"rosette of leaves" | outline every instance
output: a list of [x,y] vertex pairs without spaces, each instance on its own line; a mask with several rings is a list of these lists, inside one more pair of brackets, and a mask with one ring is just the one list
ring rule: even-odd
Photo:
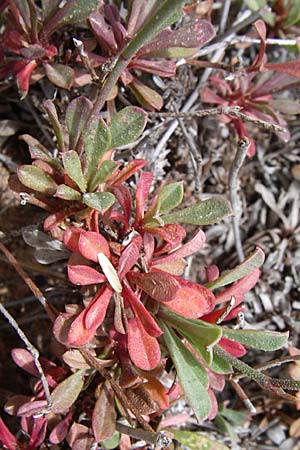
[[[135,97],[142,106],[148,109],[160,109],[163,103],[160,95],[142,82],[138,76],[140,71],[165,77],[173,77],[176,72],[176,63],[171,59],[191,56],[198,48],[203,46],[215,36],[215,30],[209,21],[198,18],[193,18],[176,30],[171,30],[170,25],[180,18],[182,14],[180,9],[175,9],[174,13],[168,22],[163,23],[159,34],[151,41],[137,51],[120,77],[122,83]],[[99,51],[87,52],[92,65],[96,68],[100,66],[102,71],[107,69],[108,73],[113,66],[114,59],[141,29],[145,23],[155,15],[156,11],[161,4],[160,0],[134,0],[130,3],[125,19],[121,17],[118,8],[113,4],[100,6],[98,10],[92,13],[89,18],[89,24],[97,40]],[[117,85],[109,97],[114,98],[118,91]]]
[[32,0],[10,0],[4,13],[5,25],[1,36],[0,53],[0,79],[4,80],[11,76],[16,77],[18,88],[23,99],[28,93],[31,76],[36,72],[38,80],[44,75],[56,86],[66,89],[70,89],[74,82],[76,72],[68,65],[59,62],[58,49],[61,45],[61,37],[57,37],[58,30],[67,25],[77,25],[85,22],[88,16],[99,6],[99,0],[67,0],[61,8],[59,0],[39,2]]
[[[90,221],[98,215],[111,207],[115,201],[115,197],[111,190],[111,186],[119,184],[128,178],[137,170],[147,163],[143,160],[136,160],[123,169],[118,169],[119,165],[111,159],[112,149],[130,143],[139,137],[143,131],[146,123],[146,113],[138,107],[127,107],[114,115],[109,127],[101,117],[91,121],[87,126],[87,121],[92,108],[92,104],[86,97],[79,97],[72,101],[67,108],[65,119],[67,134],[58,120],[55,107],[51,101],[46,101],[45,106],[49,119],[53,126],[59,151],[56,157],[38,141],[27,134],[21,137],[28,144],[31,157],[33,161],[31,165],[23,165],[18,168],[17,176],[11,180],[11,186],[14,191],[21,193],[21,198],[25,195],[29,202],[45,209],[51,213],[44,223],[44,230],[53,232],[67,217],[74,216],[79,222],[83,220]],[[110,181],[109,185],[105,182]]]

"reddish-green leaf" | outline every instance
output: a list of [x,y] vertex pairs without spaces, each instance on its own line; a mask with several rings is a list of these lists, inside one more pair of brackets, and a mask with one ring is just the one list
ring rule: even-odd
[[167,429],[174,437],[178,441],[185,447],[191,450],[229,450],[229,448],[223,444],[218,442],[215,440],[211,439],[204,434],[200,434],[194,431],[190,431],[174,429]]
[[56,197],[71,201],[80,201],[81,199],[81,193],[72,188],[64,184],[61,185],[59,185],[56,191],[55,196]]
[[160,272],[155,272],[142,273],[136,272],[129,272],[128,275],[129,280],[138,286],[151,297],[156,300],[160,302],[168,302],[174,299],[180,287],[180,285],[176,279],[171,275],[165,272]]
[[82,96],[75,99],[68,105],[66,113],[66,123],[70,138],[69,147],[71,149],[75,149],[77,143],[80,135],[85,125],[89,115],[92,108],[92,103],[85,97]]
[[226,285],[238,280],[243,277],[244,277],[252,272],[263,264],[265,257],[264,253],[261,249],[257,247],[255,251],[250,255],[240,264],[233,269],[226,272],[222,275],[216,280],[206,284],[209,289],[215,289]]
[[70,376],[58,385],[51,394],[51,398],[52,404],[51,412],[56,413],[54,414],[66,412],[71,407],[78,397],[83,387],[84,383],[84,376],[85,370],[79,370]]
[[111,147],[114,148],[126,145],[131,143],[137,139],[142,133],[145,127],[147,119],[147,113],[140,108],[132,106],[128,107],[124,108],[119,112],[113,116],[110,126],[110,130],[112,138]]
[[34,190],[45,194],[54,195],[58,186],[48,173],[45,173],[41,168],[30,165],[24,165],[19,167],[17,173],[18,177],[22,184],[29,188]]
[[75,74],[74,76],[74,71],[71,67],[61,64],[44,64],[45,71],[48,78],[55,86],[69,90],[72,86],[74,82]]
[[160,348],[159,344],[156,338],[151,336],[147,333],[138,317],[128,320],[128,349],[130,357],[133,363],[139,368],[143,370],[152,370],[159,364],[161,355]]
[[199,225],[207,225],[212,224],[218,222],[227,216],[233,214],[229,203],[227,200],[219,198],[211,198],[200,203],[194,206],[189,207],[179,211],[168,214],[161,217],[165,224],[174,223],[178,222],[183,223]]
[[20,139],[26,142],[29,148],[30,154],[32,159],[39,159],[48,163],[51,164],[57,165],[57,161],[55,160],[50,152],[36,139],[29,135],[25,134],[25,135],[20,136],[19,140]]
[[109,160],[105,160],[107,161],[103,161],[91,180],[89,184],[89,191],[92,192],[101,184],[107,181],[107,180],[112,174],[116,168],[118,164],[116,162]]
[[115,431],[116,427],[116,422],[117,414],[115,409],[113,392],[108,382],[104,382],[101,387],[99,397],[98,397],[93,411],[92,420],[92,427],[94,436],[97,442],[103,441],[112,437]]
[[98,211],[103,212],[105,211],[112,206],[115,202],[115,197],[112,193],[108,192],[97,192],[95,193],[87,193],[83,195],[82,200],[84,204]]
[[64,167],[67,175],[75,182],[82,192],[86,192],[87,187],[87,183],[83,173],[80,159],[78,155],[74,150],[70,150],[70,151],[65,152],[62,154],[63,162]]
[[192,407],[197,418],[200,422],[209,415],[211,408],[211,401],[208,392],[208,376],[203,366],[187,348],[183,344],[173,331],[162,322],[161,321],[161,326],[164,332],[163,337],[176,369],[180,384],[191,407]]
[[134,79],[128,86],[129,89],[134,95],[138,101],[144,108],[152,110],[155,109],[160,110],[163,105],[163,100],[160,94],[143,83],[139,79],[134,78]]

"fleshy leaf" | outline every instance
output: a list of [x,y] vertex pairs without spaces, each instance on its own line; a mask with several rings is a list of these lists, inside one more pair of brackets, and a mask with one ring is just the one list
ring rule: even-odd
[[182,223],[192,224],[199,225],[207,225],[212,224],[218,222],[227,216],[233,214],[229,203],[227,200],[219,198],[212,198],[202,202],[198,204],[184,209],[177,212],[174,212],[161,217],[165,224],[181,222]]
[[255,330],[245,329],[239,330],[229,329],[222,326],[224,336],[228,337],[228,338],[239,342],[249,347],[261,350],[268,351],[274,351],[279,349],[283,347],[287,342],[289,334],[288,332],[282,333],[269,331]]
[[139,368],[143,370],[153,370],[159,363],[161,355],[160,348],[159,344],[156,338],[151,336],[147,333],[138,317],[128,320],[128,349],[130,357],[133,363]]
[[44,64],[45,71],[48,78],[54,85],[64,89],[68,89],[69,90],[72,86],[74,82],[75,76],[74,71],[71,67],[61,64]]
[[69,148],[71,149],[75,149],[77,142],[86,122],[92,108],[92,103],[86,97],[80,96],[75,99],[68,105],[66,113],[66,123],[68,131],[70,137]]
[[134,272],[129,272],[128,275],[129,280],[138,286],[151,297],[156,300],[160,302],[167,302],[173,299],[177,293],[177,292],[180,287],[180,285],[174,277],[168,273],[162,272],[155,272],[142,273]]
[[55,196],[56,197],[71,201],[80,201],[81,199],[81,195],[79,192],[72,188],[64,184],[60,185],[59,185],[56,191]]
[[83,203],[92,208],[98,211],[103,212],[105,211],[112,206],[115,202],[115,197],[112,193],[108,192],[98,192],[94,193],[87,193],[83,195],[82,199]]
[[112,437],[115,431],[116,427],[116,421],[117,415],[114,404],[114,397],[113,392],[108,382],[106,382],[101,385],[100,392],[99,397],[98,397],[93,411],[92,422],[92,427],[94,436],[97,442],[103,441]]
[[194,431],[190,431],[174,429],[165,429],[173,435],[176,440],[180,442],[183,446],[188,448],[191,450],[229,450],[229,448],[223,444],[211,439],[205,435],[198,433]]
[[87,184],[83,174],[81,163],[80,159],[78,155],[74,150],[69,150],[71,151],[64,152],[62,156],[63,160],[63,164],[66,172],[69,177],[75,182],[82,192],[86,192],[87,186]]
[[176,369],[180,384],[188,401],[194,412],[199,422],[206,418],[209,414],[211,409],[211,401],[208,392],[208,376],[203,366],[195,357],[184,345],[171,329],[170,329],[162,322],[160,322],[161,328],[163,329],[164,333],[163,337]]
[[101,117],[93,121],[89,126],[90,127],[84,129],[82,135],[83,142],[86,159],[86,165],[84,173],[88,183],[97,170],[99,162],[106,151],[110,148],[111,140],[111,136],[110,129]]
[[45,194],[54,195],[58,186],[48,173],[45,173],[41,168],[30,165],[21,165],[17,171],[18,177],[22,184],[29,188],[34,190]]
[[95,269],[86,265],[80,264],[73,264],[69,262],[68,267],[68,277],[73,284],[80,285],[88,285],[102,283],[107,280],[104,275],[100,273]]
[[110,160],[107,160],[103,161],[90,182],[89,187],[89,191],[91,192],[95,190],[98,186],[106,181],[112,174],[116,168],[118,164],[115,162]]
[[110,253],[109,246],[106,240],[100,233],[92,232],[84,232],[80,234],[78,244],[78,248],[80,253],[87,259],[98,263],[98,253],[101,252],[105,254],[105,256],[110,257]]
[[79,370],[70,376],[58,385],[51,394],[51,398],[52,404],[51,412],[56,413],[54,414],[61,413],[67,411],[73,404],[76,400],[80,393],[83,387],[84,383],[84,376],[85,370]]
[[216,289],[220,287],[225,286],[244,277],[252,272],[263,264],[265,257],[264,253],[261,249],[257,247],[254,252],[250,255],[240,264],[233,269],[228,271],[223,275],[222,275],[216,280],[206,284],[209,289]]
[[113,116],[110,126],[110,129],[112,137],[111,147],[114,148],[126,145],[136,140],[142,133],[145,127],[147,119],[147,115],[141,108],[137,107],[130,106],[123,109]]

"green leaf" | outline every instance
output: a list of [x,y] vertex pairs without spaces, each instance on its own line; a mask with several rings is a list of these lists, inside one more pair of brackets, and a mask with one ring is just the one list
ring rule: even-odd
[[231,444],[235,447],[238,440],[238,437],[233,427],[232,426],[225,418],[218,414],[215,419],[215,422],[219,429],[224,433],[229,435],[231,442]]
[[40,168],[35,166],[29,165],[23,165],[18,168],[17,173],[19,179],[23,185],[27,187],[36,191],[41,192],[45,194],[54,195],[57,189],[57,185],[50,175],[46,173]]
[[213,352],[213,360],[211,366],[210,364],[210,369],[214,372],[221,374],[229,374],[233,372],[233,370],[231,364],[227,361],[222,358],[218,355]]
[[147,119],[147,115],[145,111],[138,107],[129,106],[123,109],[119,112],[113,116],[110,126],[110,129],[112,137],[111,148],[114,148],[126,145],[135,141],[142,133],[145,127]]
[[197,319],[187,319],[180,316],[166,308],[163,308],[162,317],[186,338],[208,365],[211,365],[213,358],[212,347],[218,343],[222,336],[222,328]]
[[107,161],[103,161],[90,183],[89,187],[89,191],[94,191],[99,185],[103,183],[111,176],[118,164],[116,162],[109,160],[105,160]]
[[71,67],[61,64],[44,64],[44,66],[47,78],[56,86],[65,89],[69,90],[72,86],[74,82],[75,76],[74,71]]
[[261,249],[257,247],[254,252],[245,259],[242,263],[238,265],[233,269],[226,272],[217,279],[216,280],[206,284],[205,286],[210,289],[216,289],[220,287],[225,286],[234,282],[242,278],[251,273],[262,265],[264,261],[265,257],[264,253]]
[[232,210],[228,201],[220,198],[210,199],[206,200],[199,204],[184,209],[177,212],[174,212],[161,217],[165,224],[170,224],[179,222],[184,223],[198,225],[207,225],[215,223],[221,220],[225,217],[232,214]]
[[208,416],[211,409],[211,401],[207,390],[208,388],[208,376],[203,366],[191,353],[184,345],[171,329],[169,329],[165,323],[159,320],[159,323],[164,332],[163,337],[176,369],[180,383],[185,395],[197,418],[200,422]]
[[165,430],[173,434],[175,439],[181,443],[184,446],[191,450],[229,450],[228,447],[216,441],[211,439],[204,435],[191,431],[182,430],[174,429],[167,429]]
[[64,184],[60,185],[59,185],[56,191],[55,196],[56,197],[64,199],[70,201],[80,201],[81,199],[81,194],[77,191]]
[[111,140],[111,134],[109,128],[101,117],[93,120],[89,126],[83,130],[82,137],[84,149],[86,157],[85,178],[89,182],[94,175],[97,170],[100,159],[101,159],[106,151],[110,148]]
[[223,331],[223,335],[235,341],[237,341],[249,347],[266,351],[272,351],[277,350],[281,348],[287,343],[289,334],[288,332],[280,333],[281,332],[266,331],[245,329],[239,330],[235,330],[222,327]]
[[81,192],[85,192],[87,187],[87,184],[82,171],[81,162],[79,157],[76,151],[72,150],[65,152],[62,155],[63,163],[66,173],[77,185],[80,188]]
[[67,378],[62,382],[58,384],[51,394],[51,398],[52,404],[51,412],[56,414],[68,411],[73,404],[76,400],[80,393],[83,387],[84,383],[84,378],[85,369],[76,372],[72,375]]
[[224,407],[222,404],[220,408],[219,406],[219,414],[226,418],[228,420],[235,425],[240,426],[242,426],[244,422],[248,419],[248,415],[244,412],[236,411],[232,409]]
[[105,449],[103,450],[108,450],[117,448],[119,444],[120,440],[120,433],[117,431],[115,431],[114,435],[110,438],[100,442],[101,444],[101,448]]
[[66,123],[70,139],[69,146],[70,149],[75,149],[79,138],[88,118],[93,106],[91,102],[85,96],[80,96],[75,99],[68,105],[66,113]]
[[98,192],[94,193],[90,193],[84,194],[82,199],[83,203],[90,207],[99,211],[102,212],[106,210],[113,205],[115,201],[115,197],[112,193],[108,192]]
[[159,214],[163,214],[171,210],[180,205],[183,199],[183,192],[184,194],[183,186],[183,182],[179,182],[175,183],[172,183],[162,187],[159,192],[157,198],[156,204],[158,205]]

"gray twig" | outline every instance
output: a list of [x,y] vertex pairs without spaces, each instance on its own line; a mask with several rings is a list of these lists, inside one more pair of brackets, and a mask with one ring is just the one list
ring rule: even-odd
[[45,374],[39,361],[39,352],[36,347],[33,346],[19,326],[15,319],[11,315],[2,303],[0,303],[0,311],[7,320],[11,326],[16,332],[25,345],[27,349],[33,357],[36,368],[39,374],[42,385],[44,390],[47,403],[47,408],[50,409],[52,404],[50,396],[50,392],[48,383]]
[[235,244],[239,260],[241,263],[244,259],[244,254],[242,246],[240,233],[239,222],[238,199],[237,189],[238,181],[238,174],[241,167],[243,163],[250,145],[250,140],[246,137],[244,137],[239,140],[237,149],[236,154],[234,159],[230,170],[228,182],[229,188],[229,196],[233,212],[233,229],[235,241]]

